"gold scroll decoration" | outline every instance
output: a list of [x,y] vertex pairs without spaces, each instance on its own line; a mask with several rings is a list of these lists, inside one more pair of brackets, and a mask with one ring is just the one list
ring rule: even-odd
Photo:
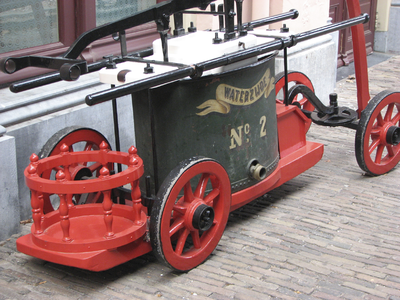
[[211,99],[206,101],[197,107],[197,109],[201,109],[203,110],[196,115],[203,116],[213,112],[224,114],[229,114],[232,105],[239,106],[245,106],[253,104],[257,101],[263,96],[267,98],[274,89],[274,84],[275,78],[271,76],[270,68],[269,70],[268,68],[264,75],[253,87],[245,89],[238,88],[225,84],[221,84],[217,87],[216,92],[216,99]]

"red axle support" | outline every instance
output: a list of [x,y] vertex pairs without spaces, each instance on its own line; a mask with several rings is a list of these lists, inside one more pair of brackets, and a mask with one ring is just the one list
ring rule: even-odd
[[[366,107],[370,99],[368,73],[368,69],[366,47],[366,43],[363,23],[352,27],[351,26],[354,58],[355,72],[356,77],[357,89],[358,108],[357,112],[359,117],[361,117],[361,113]],[[360,5],[359,0],[347,0],[347,5],[349,13],[349,17],[353,18],[361,15],[361,9]]]

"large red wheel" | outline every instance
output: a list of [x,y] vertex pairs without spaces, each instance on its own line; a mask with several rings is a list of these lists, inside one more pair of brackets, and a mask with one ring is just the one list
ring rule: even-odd
[[[61,152],[60,147],[65,143],[69,148],[69,152],[80,151],[85,151],[100,150],[100,144],[104,141],[109,145],[108,141],[102,134],[95,130],[77,126],[72,126],[63,129],[54,134],[45,144],[39,153],[39,159],[59,154]],[[99,176],[99,172],[101,167],[101,163],[90,164],[83,162],[69,166],[67,173],[71,176],[68,180],[80,180],[86,177]],[[59,198],[48,194],[43,194],[43,198],[44,202],[43,211],[45,214],[51,212],[58,208],[59,204]],[[96,194],[74,195],[74,199],[72,199],[76,204],[95,203],[101,200],[100,197],[101,193]],[[49,170],[43,173],[42,177],[48,179],[54,178],[57,171],[64,168],[61,166],[58,168],[53,170]],[[114,166],[110,165],[108,169],[112,170]]]
[[187,271],[201,264],[213,251],[221,238],[229,216],[231,196],[230,180],[224,168],[218,163],[211,159],[197,157],[183,162],[168,175],[157,194],[157,200],[154,204],[151,215],[150,226],[151,243],[156,257],[173,269],[180,271]]
[[384,91],[375,96],[368,104],[366,108],[362,111],[356,134],[355,149],[357,161],[361,169],[371,175],[380,175],[388,172],[394,168],[400,160],[400,92]]
[[[302,84],[308,87],[314,92],[314,88],[312,83],[310,79],[304,74],[300,72],[294,71],[288,71],[288,81],[289,85],[288,90],[294,85],[298,84]],[[284,71],[276,75],[275,87],[276,97],[276,102],[282,104],[284,101],[284,96],[285,76]],[[307,99],[300,94],[292,101],[299,103],[301,108],[310,111],[314,111],[314,107]]]

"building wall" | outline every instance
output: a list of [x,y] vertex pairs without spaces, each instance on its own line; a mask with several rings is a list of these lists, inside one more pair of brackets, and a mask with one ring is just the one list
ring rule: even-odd
[[374,51],[395,54],[400,54],[400,40],[398,36],[398,32],[400,31],[400,0],[378,0],[377,26],[377,30],[375,34],[375,40]]
[[[243,22],[254,20],[288,11],[292,9],[297,9],[300,13],[299,18],[295,20],[289,20],[284,22],[293,29],[293,32],[300,32],[312,29],[313,28],[325,25],[329,16],[329,1],[323,0],[308,0],[304,1],[292,0],[251,0],[249,1],[243,1]],[[209,16],[201,16],[203,15],[190,18],[188,18],[187,24],[193,20],[199,30],[212,29],[214,30],[218,28],[218,20]],[[278,29],[282,27],[282,22],[279,22],[270,26],[271,29]],[[219,0],[215,2],[216,6],[223,3],[223,0]]]
[[[270,0],[270,10],[271,14],[276,14],[288,11],[292,9],[297,9],[300,13],[298,18],[295,20],[284,21],[287,25],[292,31],[297,33],[309,30],[318,27],[325,25],[329,16],[329,1],[323,0],[307,0],[303,1],[293,0]],[[275,29],[279,29],[283,23],[278,23],[271,26],[271,28]]]

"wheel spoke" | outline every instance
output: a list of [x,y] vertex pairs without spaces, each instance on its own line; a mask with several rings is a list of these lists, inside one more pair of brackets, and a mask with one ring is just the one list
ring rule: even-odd
[[182,255],[185,244],[188,236],[190,232],[189,230],[185,228],[180,234],[176,245],[175,252],[178,255]]
[[308,100],[303,94],[302,96],[304,97],[301,99],[296,101],[299,102],[302,107],[303,107]]
[[395,156],[395,152],[393,146],[391,145],[387,145],[386,147],[388,154],[388,155],[390,158]]
[[[86,144],[83,151],[91,151],[93,147],[93,143],[91,142],[86,142]],[[88,162],[85,162],[83,164],[86,168],[88,164]],[[92,172],[93,174],[93,171]]]
[[91,142],[87,142],[84,148],[84,151],[91,151],[93,147],[93,143]]
[[389,104],[385,115],[384,120],[385,122],[389,122],[391,120],[394,108],[394,103],[390,103],[392,104]]
[[383,123],[385,123],[383,118],[381,112],[379,112],[376,119],[377,121],[377,125],[381,127],[385,124]]
[[89,169],[92,173],[101,167],[103,165],[99,162],[97,162],[93,164],[88,167]]
[[204,199],[204,201],[207,205],[212,206],[213,206],[214,199],[219,196],[220,192],[220,190],[216,188],[214,188]]
[[95,193],[90,193],[87,198],[86,202],[82,204],[93,203],[97,203],[99,200],[102,194],[100,191]]
[[169,236],[171,237],[175,234],[181,229],[184,228],[184,219],[182,218],[177,218],[171,226],[169,232]]
[[[178,213],[182,215],[184,215],[186,213],[187,209],[187,208],[178,204],[176,204],[175,206],[174,204],[173,211]],[[179,204],[179,201],[178,202]]]
[[197,249],[200,249],[201,248],[201,244],[199,232],[197,229],[196,231],[192,231],[191,234],[192,239],[194,247]]
[[397,125],[400,121],[400,110],[393,118],[391,121],[393,124]]
[[207,184],[210,177],[210,175],[208,174],[202,174],[201,178],[196,188],[194,195],[199,198],[204,198],[204,192],[205,194]]
[[375,160],[376,165],[377,164],[380,164],[382,160],[382,158],[383,152],[385,148],[384,145],[382,145],[380,144],[377,149]]
[[375,137],[379,138],[381,130],[381,127],[372,127],[370,133],[371,137]]
[[188,203],[190,203],[194,200],[194,196],[190,182],[189,180],[185,185],[184,188],[184,201]]
[[369,154],[371,155],[376,148],[380,143],[380,141],[378,137],[377,139],[373,140],[370,146],[369,147]]
[[82,198],[80,194],[75,194],[74,197],[75,201],[74,199],[75,205],[81,204],[80,203],[81,198]]

